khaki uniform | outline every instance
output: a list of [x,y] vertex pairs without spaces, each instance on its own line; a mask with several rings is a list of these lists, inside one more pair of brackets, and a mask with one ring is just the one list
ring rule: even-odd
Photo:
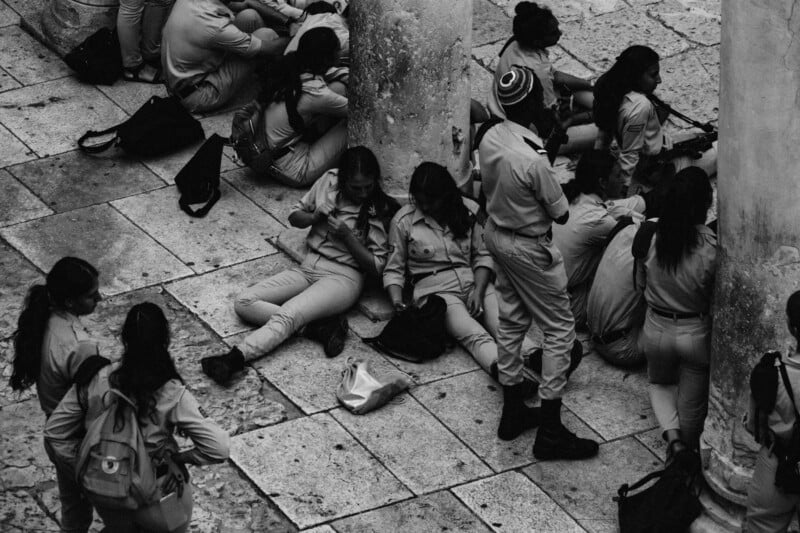
[[543,91],[543,102],[545,107],[549,108],[557,104],[557,96],[554,89],[554,79],[555,69],[550,60],[547,50],[522,48],[518,42],[514,41],[505,50],[499,60],[494,75],[494,80],[488,98],[488,106],[490,111],[494,116],[506,119],[505,113],[497,95],[496,89],[500,79],[503,75],[510,71],[512,66],[517,65],[527,67],[533,70],[542,85]]
[[572,345],[575,339],[574,324],[566,288],[567,279],[561,254],[550,239],[552,220],[568,213],[568,203],[543,150],[531,147],[526,140],[541,148],[543,142],[529,130],[511,121],[506,121],[489,129],[481,143],[479,152],[489,218],[485,234],[486,245],[495,261],[500,319],[497,338],[499,380],[502,385],[511,386],[522,382],[522,342],[533,321],[544,331],[543,381],[538,392],[543,399],[560,399],[566,385]]
[[[422,277],[414,286],[413,296],[415,304],[421,305],[429,294],[436,294],[443,298],[447,304],[445,322],[448,333],[460,343],[486,371],[497,359],[497,347],[495,343],[499,318],[497,298],[493,286],[488,286],[482,304],[483,308],[482,323],[470,316],[466,303],[474,288],[474,270],[483,267],[493,271],[493,261],[484,243],[482,226],[476,222],[464,238],[456,239],[449,228],[444,228],[410,203],[400,209],[393,219],[390,227],[389,238],[390,251],[383,275],[384,288],[393,285],[404,287],[406,270],[412,279]],[[466,198],[462,201],[474,216],[478,210],[478,204]]]

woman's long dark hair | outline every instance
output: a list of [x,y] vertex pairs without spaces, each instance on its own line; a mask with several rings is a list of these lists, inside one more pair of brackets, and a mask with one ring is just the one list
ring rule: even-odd
[[540,37],[548,31],[551,21],[555,20],[555,17],[549,8],[540,6],[534,2],[527,1],[523,1],[515,6],[515,16],[513,20],[512,27],[513,35],[507,41],[502,48],[499,54],[501,56],[512,42],[518,41],[522,47],[529,49],[541,49],[545,47]]
[[675,272],[682,260],[695,248],[700,244],[700,236],[696,226],[704,224],[713,198],[713,193],[708,176],[703,170],[697,167],[688,167],[677,173],[668,187],[665,194],[663,204],[656,231],[656,258],[659,265],[670,272]]
[[45,285],[37,284],[31,287],[26,296],[23,310],[18,320],[18,327],[13,339],[15,354],[13,365],[13,370],[9,383],[13,390],[18,391],[26,389],[36,382],[40,374],[41,366],[43,338],[50,316],[54,310],[65,310],[67,300],[80,297],[91,291],[98,278],[98,271],[85,260],[73,257],[64,257],[56,262],[47,275]]
[[607,181],[616,160],[613,155],[606,151],[596,150],[590,150],[582,154],[575,170],[575,178],[562,185],[562,189],[570,205],[581,194],[596,194],[601,195],[602,191],[601,182]]
[[340,191],[349,179],[357,174],[373,179],[374,187],[369,198],[362,203],[355,224],[355,228],[360,231],[365,240],[369,230],[369,219],[377,217],[386,227],[394,214],[399,208],[397,201],[385,194],[381,187],[381,170],[378,160],[371,150],[363,146],[355,146],[345,150],[340,159],[338,169],[338,187]]
[[341,46],[338,38],[332,29],[324,27],[311,29],[302,35],[298,43],[297,51],[289,53],[268,65],[262,75],[264,88],[261,93],[259,98],[261,102],[267,105],[274,102],[285,102],[289,118],[289,123],[295,131],[302,132],[305,127],[304,121],[297,110],[297,104],[302,94],[302,83],[301,74],[310,73],[314,75],[322,75],[336,63]]
[[474,222],[474,218],[463,202],[461,193],[447,168],[439,164],[431,162],[423,162],[413,172],[409,187],[410,196],[418,203],[418,196],[422,195],[429,199],[438,199],[442,207],[443,222],[451,231],[457,239],[466,238]]
[[653,50],[647,46],[635,45],[626,49],[618,56],[614,65],[596,81],[594,92],[594,100],[593,111],[595,122],[600,129],[609,133],[616,133],[618,112],[624,96],[629,92],[635,89],[641,77],[647,69],[659,61],[659,55]]
[[[148,418],[155,423],[156,392],[168,381],[174,379],[182,381],[168,350],[170,339],[168,322],[161,308],[149,301],[132,306],[122,328],[121,338],[124,348],[121,364],[109,377],[110,385],[136,402],[138,419],[146,424]],[[121,420],[122,412],[118,409],[117,420]]]

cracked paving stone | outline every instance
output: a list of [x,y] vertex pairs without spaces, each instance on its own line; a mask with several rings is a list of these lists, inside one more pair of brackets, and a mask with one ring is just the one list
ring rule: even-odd
[[38,505],[35,499],[26,492],[21,490],[13,491],[0,491],[0,506],[3,510],[0,516],[0,530],[10,533],[33,531],[42,532],[57,532],[61,530],[53,518],[48,517]]
[[44,450],[42,436],[45,418],[37,399],[33,398],[28,400],[3,407],[0,411],[0,427],[4,428],[0,434],[0,447],[2,451],[0,479],[6,490],[18,488],[32,488],[40,483],[53,479],[55,472]]
[[12,341],[9,339],[0,341],[0,408],[10,405],[28,400],[32,398],[36,398],[35,387],[32,387],[24,391],[18,392],[12,390],[8,382],[12,374],[13,367],[12,366],[13,354]]
[[719,1],[710,2],[706,0],[669,0],[650,6],[648,12],[666,26],[696,43],[707,46],[715,45],[720,43],[721,20]]
[[[702,50],[692,50],[674,57],[664,59],[660,61],[660,73],[662,82],[657,91],[659,96],[664,99],[668,99],[668,103],[680,111],[694,119],[702,122],[713,121],[717,119],[719,114],[718,79],[713,77],[705,67],[701,58],[704,54]],[[670,120],[683,130],[693,127],[680,120],[672,118]]]
[[45,216],[54,213],[51,209],[16,179],[6,169],[0,169],[0,189],[4,193],[0,198],[0,227]]
[[[28,147],[16,137],[6,128],[0,123],[0,167],[5,167],[9,165],[31,160],[36,159],[37,155]],[[2,83],[2,78],[0,78],[0,83]]]
[[0,340],[10,337],[16,329],[19,316],[23,308],[25,297],[29,288],[34,284],[44,282],[44,277],[32,264],[3,242],[0,240]]
[[512,20],[497,6],[486,0],[473,0],[473,21],[472,42],[473,46],[478,46],[507,38],[511,33],[511,28]]
[[[615,12],[627,6],[622,0],[538,0],[537,4],[550,8],[560,22],[582,19],[608,13]],[[509,17],[513,17],[515,13],[515,6],[522,0],[489,0],[494,4],[504,8],[506,13]]]
[[[222,178],[260,207],[266,211],[281,224],[289,228],[288,217],[293,207],[307,191],[288,187],[268,178],[261,178],[248,168],[243,168],[223,173]],[[303,230],[304,235],[308,230]]]

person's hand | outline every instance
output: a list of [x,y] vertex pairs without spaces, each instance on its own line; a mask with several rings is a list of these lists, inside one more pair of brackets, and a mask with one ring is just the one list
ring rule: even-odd
[[404,311],[409,307],[401,300],[397,300],[399,301],[393,301],[392,304],[396,312],[400,312]]
[[344,240],[347,236],[352,234],[350,229],[344,221],[334,216],[328,216],[327,222],[328,226],[329,233],[340,239]]
[[314,212],[315,218],[318,220],[328,217],[334,212],[335,208],[331,203],[326,202],[316,207]]
[[467,302],[467,308],[471,316],[475,317],[480,316],[483,312],[482,301],[483,297],[477,293],[479,291],[473,290],[468,297]]
[[184,484],[189,482],[189,473],[187,468],[182,462],[174,460],[172,455],[167,458],[166,463],[168,470],[165,480],[162,485],[162,490],[164,494],[169,494],[176,491],[179,498],[182,496],[184,488]]

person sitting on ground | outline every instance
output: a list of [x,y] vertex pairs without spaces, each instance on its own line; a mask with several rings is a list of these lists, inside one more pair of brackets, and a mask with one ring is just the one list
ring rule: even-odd
[[265,75],[264,88],[257,100],[265,107],[264,126],[273,161],[267,171],[269,176],[290,187],[307,187],[335,165],[346,147],[348,100],[345,95],[348,73],[347,68],[334,68],[339,59],[340,45],[335,33],[331,28],[320,27],[311,29],[300,38],[297,51],[286,55],[274,64]]
[[586,300],[598,264],[609,235],[618,223],[618,218],[633,213],[639,214],[644,211],[644,200],[639,196],[615,202],[611,209],[604,203],[605,195],[605,185],[614,163],[614,158],[610,154],[600,151],[588,151],[581,156],[575,171],[575,178],[562,186],[565,195],[570,204],[570,218],[564,225],[553,225],[553,242],[562,254],[567,275],[567,284],[573,315],[577,328],[586,327]]
[[[598,131],[592,124],[592,111],[593,99],[591,82],[555,69],[550,60],[547,48],[554,46],[562,36],[558,21],[549,8],[539,6],[535,2],[523,1],[516,5],[513,23],[513,35],[502,48],[499,61],[495,71],[493,85],[488,96],[489,111],[496,117],[505,119],[506,115],[497,92],[497,86],[500,79],[514,65],[529,67],[535,72],[542,85],[544,93],[544,107],[551,110],[559,108],[559,96],[563,90],[573,93],[574,108],[565,113],[559,112],[559,117],[569,136],[569,142],[560,148],[561,153],[571,153],[590,149]],[[544,139],[549,136],[554,125],[554,119],[540,121],[538,135]]]
[[[57,446],[61,443],[81,440],[86,429],[108,408],[117,409],[115,416],[124,423],[124,416],[119,412],[125,403],[109,404],[109,390],[115,389],[134,402],[140,431],[155,471],[159,488],[158,498],[150,505],[133,510],[107,509],[99,500],[94,504],[105,525],[105,530],[120,533],[143,531],[183,532],[188,529],[192,511],[192,490],[185,464],[204,465],[223,462],[229,457],[230,437],[218,425],[201,414],[198,402],[185,386],[168,350],[170,337],[168,323],[161,309],[153,303],[147,302],[132,306],[123,325],[121,335],[124,350],[120,361],[100,369],[85,387],[73,386],[50,416],[45,427],[45,440],[54,444],[54,449],[75,451],[78,447]],[[193,447],[180,452],[174,434],[179,433],[192,441]],[[77,457],[67,454],[59,459],[76,469]],[[185,518],[181,524],[170,524],[165,517],[166,511],[171,515]],[[178,499],[168,505],[158,500],[176,491]]]
[[177,0],[163,29],[161,56],[167,86],[170,93],[176,95],[190,112],[206,112],[223,106],[252,81],[252,76],[266,57],[281,55],[289,38],[280,38],[274,30],[262,27],[251,29],[260,24],[261,17],[252,10],[244,10],[235,15],[221,0]]
[[[800,509],[800,494],[788,493],[776,486],[776,473],[779,463],[777,454],[789,451],[796,417],[794,405],[800,405],[800,291],[795,291],[789,298],[786,305],[787,325],[795,344],[782,359],[794,397],[790,397],[777,368],[773,368],[776,374],[775,385],[770,392],[760,391],[760,395],[769,395],[774,407],[766,413],[756,415],[752,408],[747,420],[747,430],[758,437],[758,441],[761,446],[756,459],[754,471],[748,489],[745,522],[742,529],[743,533],[785,533]],[[751,404],[755,403],[751,396]]]
[[324,27],[332,29],[339,40],[340,44],[339,65],[345,65],[349,64],[349,30],[346,18],[338,13],[335,6],[323,0],[318,0],[307,7],[304,13],[304,16],[296,32],[285,49],[284,55],[297,50],[300,38],[311,29],[319,27]]
[[710,176],[716,175],[716,148],[711,148],[698,161],[684,155],[673,159],[671,168],[661,168],[655,175],[649,164],[652,157],[658,156],[661,152],[672,148],[674,143],[694,138],[698,134],[692,131],[671,137],[662,126],[668,115],[663,107],[656,107],[651,99],[654,91],[661,82],[659,60],[659,55],[649,47],[637,45],[625,49],[610,70],[600,77],[595,85],[594,118],[599,129],[594,148],[612,151],[618,161],[611,175],[608,192],[609,198],[618,198],[637,193],[645,181],[662,178],[668,178],[676,172],[690,166],[699,166]]
[[207,375],[219,383],[226,383],[234,373],[244,369],[245,362],[259,358],[269,353],[306,324],[306,336],[323,342],[326,355],[332,358],[342,352],[348,323],[343,315],[358,299],[367,276],[381,276],[387,255],[387,235],[382,220],[388,220],[397,208],[397,204],[383,192],[380,186],[380,167],[373,153],[362,145],[345,150],[337,170],[331,170],[318,180],[297,204],[289,217],[290,225],[300,228],[311,228],[306,239],[308,252],[301,266],[289,269],[257,283],[237,296],[234,310],[243,320],[261,326],[226,354],[202,359],[202,368]]
[[[97,343],[92,340],[80,318],[93,312],[101,298],[98,289],[98,272],[90,263],[76,257],[64,257],[56,262],[46,276],[46,284],[35,284],[29,289],[13,340],[14,356],[9,383],[13,391],[22,391],[36,383],[37,397],[45,416],[49,417],[73,383],[82,363],[88,358],[98,354]],[[92,506],[69,471],[61,467],[52,455],[52,450],[46,447],[48,455],[55,465],[61,509],[60,525],[63,531],[87,531],[92,521]]]
[[649,390],[653,410],[668,444],[668,458],[684,448],[697,450],[708,407],[709,361],[711,322],[709,310],[717,264],[717,240],[712,230],[705,225],[707,214],[712,201],[712,189],[706,173],[698,167],[688,167],[677,174],[667,188],[654,237],[650,241],[644,261],[637,261],[637,287],[644,287],[644,297],[648,307],[638,347],[648,362]]
[[120,0],[116,23],[123,67],[123,78],[128,81],[151,83],[163,83],[160,49],[162,29],[169,14],[174,0]]

